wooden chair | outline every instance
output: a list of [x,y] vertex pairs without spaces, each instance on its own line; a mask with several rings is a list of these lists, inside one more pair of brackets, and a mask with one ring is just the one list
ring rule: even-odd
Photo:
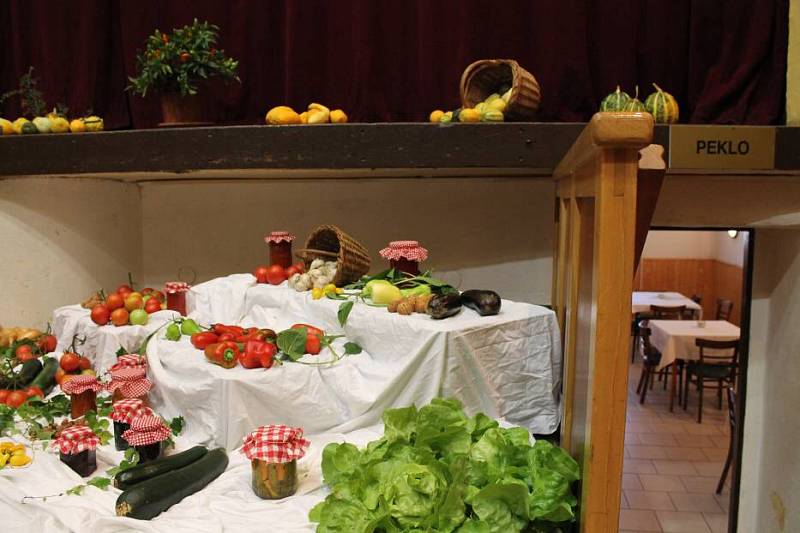
[[716,494],[721,494],[728,473],[732,463],[734,448],[734,438],[736,427],[738,423],[736,409],[736,393],[732,387],[728,387],[727,390],[730,434],[729,449],[721,476],[716,489]]
[[683,316],[686,311],[686,306],[684,305],[680,306],[668,307],[653,305],[650,306],[650,311],[654,319],[682,320]]
[[[683,404],[685,411],[688,405],[688,391],[693,378],[699,394],[699,398],[697,422],[702,423],[703,397],[704,388],[717,388],[718,402],[718,408],[722,409],[722,396],[723,382],[729,386],[734,386],[738,358],[739,340],[725,341],[719,341],[699,338],[694,342],[699,349],[699,361],[690,361],[686,366],[686,375]],[[730,353],[722,354],[706,354],[705,349],[724,350],[730,350]],[[708,381],[716,384],[709,387],[705,386]]]
[[717,299],[716,316],[716,320],[729,320],[731,316],[733,307],[733,303],[731,300],[723,299]]
[[640,334],[639,329],[641,325],[647,326],[647,320],[654,317],[650,312],[643,312],[641,313],[636,313],[633,318],[631,324],[631,334],[632,338],[631,349],[631,363],[635,363],[635,356],[637,347],[639,344]]
[[[683,320],[691,320],[695,319],[697,315],[696,316],[697,311],[695,309],[691,309],[687,308],[683,314]],[[702,306],[702,296],[697,294],[693,294],[690,299],[697,304]]]
[[[657,373],[660,375],[668,374],[670,367],[657,372],[656,369],[660,363],[662,355],[650,342],[651,330],[646,325],[646,321],[641,321],[639,325],[639,337],[641,341],[641,348],[643,364],[640,379],[638,383],[636,392],[640,395],[640,404],[643,404],[646,398],[648,384],[652,389],[653,383],[653,374]],[[664,379],[665,384],[668,379]]]

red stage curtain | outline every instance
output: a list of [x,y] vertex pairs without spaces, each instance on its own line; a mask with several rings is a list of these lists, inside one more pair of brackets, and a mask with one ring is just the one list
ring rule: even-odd
[[[152,127],[160,121],[158,97],[139,98],[124,90],[128,76],[135,75],[135,55],[149,33],[186,24],[196,17],[221,27],[221,47],[240,61],[241,84],[212,88],[214,99],[228,123],[262,123],[265,112],[274,105],[287,104],[302,110],[311,101],[345,109],[354,121],[419,121],[435,108],[451,109],[459,105],[458,85],[463,69],[475,59],[513,57],[536,76],[542,87],[541,121],[585,121],[596,110],[599,100],[619,83],[630,92],[638,84],[642,98],[652,91],[651,81],[674,94],[681,106],[681,122],[736,124],[778,124],[783,122],[788,26],[788,0],[661,0],[504,0],[282,0],[2,0],[0,10],[0,92],[12,89],[30,64],[35,67],[48,103],[65,102],[76,115],[90,108],[106,118],[107,128]],[[12,120],[19,112],[17,101],[8,101],[1,111]]]

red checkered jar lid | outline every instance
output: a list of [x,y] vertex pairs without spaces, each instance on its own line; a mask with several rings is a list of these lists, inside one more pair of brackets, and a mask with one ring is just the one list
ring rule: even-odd
[[130,428],[123,433],[123,437],[131,446],[145,446],[166,440],[172,433],[161,418],[152,414],[143,414],[132,418],[130,422]]
[[65,382],[62,382],[61,388],[64,393],[71,395],[75,395],[90,391],[97,392],[103,389],[103,387],[96,377],[91,375],[76,375],[78,376],[72,377]]
[[273,231],[264,237],[265,242],[269,243],[292,242],[295,238],[295,236],[286,231]]
[[110,417],[113,421],[127,424],[131,423],[132,419],[138,416],[149,415],[154,415],[153,411],[148,407],[143,405],[142,400],[134,398],[126,398],[128,399],[119,400],[113,403],[112,410]]
[[249,460],[257,459],[272,463],[285,463],[302,458],[311,442],[303,438],[303,428],[295,428],[283,425],[268,425],[259,427],[246,437],[245,436],[242,451]]
[[107,386],[107,390],[112,393],[118,390],[125,398],[135,398],[143,395],[149,392],[152,387],[152,383],[146,376],[146,368],[142,366],[133,366],[131,367],[124,367],[110,370],[111,380]]
[[190,288],[190,284],[183,282],[178,282],[175,281],[171,282],[165,282],[165,293],[176,293],[187,292]]
[[385,259],[392,260],[406,259],[407,260],[421,262],[426,260],[428,256],[428,250],[419,245],[419,241],[409,240],[403,241],[391,241],[387,247],[383,249],[378,253]]
[[122,368],[131,367],[146,367],[147,363],[146,356],[135,354],[123,354],[118,357],[117,362],[109,370],[113,372]]
[[94,432],[87,426],[71,426],[61,431],[57,437],[53,440],[51,445],[58,448],[62,454],[73,455],[80,453],[87,450],[95,450],[100,443],[100,440]]

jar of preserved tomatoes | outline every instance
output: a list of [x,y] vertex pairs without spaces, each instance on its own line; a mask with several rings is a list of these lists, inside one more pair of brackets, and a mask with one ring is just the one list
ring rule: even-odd
[[190,288],[189,284],[182,282],[167,282],[165,285],[165,289],[167,300],[167,309],[178,312],[182,316],[186,316],[186,294]]
[[170,436],[171,431],[161,418],[152,414],[139,414],[130,420],[130,428],[123,433],[123,437],[131,447],[135,449],[139,455],[139,464],[158,459],[161,455],[164,441]]
[[77,375],[62,382],[61,388],[64,393],[70,395],[71,411],[71,418],[76,419],[82,417],[89,411],[96,411],[96,393],[102,390],[102,386],[94,375]]
[[112,393],[112,401],[116,402],[120,400],[133,398],[141,400],[144,406],[149,406],[148,398],[148,394],[152,387],[152,383],[146,376],[146,366],[124,366],[119,368],[112,367],[109,371],[111,376],[111,380],[107,386],[107,390]]
[[296,461],[304,456],[310,442],[303,438],[303,429],[281,425],[260,426],[245,438],[242,450],[246,457],[251,460],[252,478],[252,488],[256,495],[263,499],[280,499],[290,496],[296,492],[298,482]]
[[389,259],[390,268],[405,272],[412,275],[420,274],[419,263],[427,259],[428,250],[419,245],[419,241],[407,240],[405,241],[393,241],[385,248],[378,253],[385,259]]
[[82,477],[89,477],[96,469],[96,449],[100,442],[99,438],[96,435],[91,429],[85,426],[72,426],[61,430],[53,441],[53,445],[59,448],[60,456],[60,460]]
[[116,450],[121,451],[125,450],[130,447],[127,441],[123,438],[123,434],[129,429],[132,419],[138,416],[149,415],[154,415],[151,409],[143,405],[141,399],[124,399],[114,403],[110,417],[114,423],[114,440]]
[[286,269],[293,264],[292,251],[292,242],[295,238],[295,236],[286,231],[274,231],[265,237],[265,241],[269,246],[269,266],[278,265]]

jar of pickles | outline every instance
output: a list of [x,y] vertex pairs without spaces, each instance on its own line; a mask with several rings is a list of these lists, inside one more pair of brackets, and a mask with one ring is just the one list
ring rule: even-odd
[[393,241],[385,248],[378,253],[385,259],[389,260],[390,268],[405,272],[412,275],[420,274],[419,263],[427,259],[428,250],[419,245],[419,241],[407,240],[405,241]]
[[138,452],[140,464],[158,459],[161,455],[164,441],[171,435],[171,431],[161,418],[151,413],[147,414],[139,414],[133,417],[130,422],[130,428],[123,433],[122,435],[126,442]]
[[125,399],[117,401],[113,405],[110,417],[114,424],[114,440],[116,450],[121,451],[125,450],[130,447],[127,441],[123,438],[123,434],[130,428],[130,424],[133,418],[144,415],[154,415],[151,409],[143,405],[141,399]]
[[245,438],[242,450],[246,457],[251,460],[252,478],[252,488],[256,495],[263,499],[280,499],[290,496],[296,492],[298,483],[297,472],[297,460],[301,459],[305,454],[310,442],[303,438],[303,429],[281,425],[269,425],[259,427]]
[[178,312],[182,316],[186,316],[187,312],[186,307],[186,293],[189,291],[190,287],[187,283],[181,282],[167,282],[165,285],[165,289],[167,300],[167,309]]
[[148,406],[148,394],[152,387],[152,383],[146,376],[146,367],[142,365],[138,366],[121,366],[120,362],[109,370],[111,376],[111,380],[106,388],[112,393],[112,400],[115,402],[124,399],[136,398],[142,401],[143,405]]
[[71,418],[76,419],[82,417],[89,411],[96,411],[96,393],[102,390],[102,386],[94,375],[77,375],[63,382],[61,387],[63,392],[70,396],[71,410]]
[[265,241],[269,246],[269,266],[278,265],[284,268],[291,266],[293,262],[292,253],[292,242],[295,238],[295,236],[286,231],[273,231],[265,237]]
[[96,469],[96,449],[100,442],[96,434],[89,428],[85,426],[72,426],[61,430],[53,441],[53,445],[59,448],[60,460],[82,477],[89,477]]

